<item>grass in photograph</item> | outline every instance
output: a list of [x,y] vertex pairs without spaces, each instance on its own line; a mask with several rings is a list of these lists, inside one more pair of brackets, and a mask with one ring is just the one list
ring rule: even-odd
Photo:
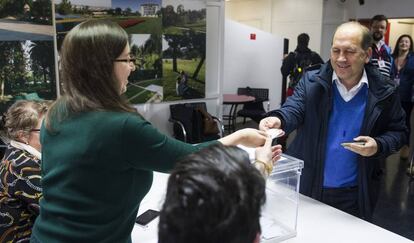
[[187,25],[181,27],[188,28],[189,28],[197,32],[197,31],[201,32],[206,33],[206,22],[205,20],[203,21],[199,21],[195,23],[191,24],[187,24]]
[[[188,85],[192,88],[205,95],[205,62],[203,65],[198,75],[197,80],[192,79],[193,72],[195,71],[199,61],[198,57],[197,59],[188,60],[178,59],[177,60],[178,71],[180,72],[181,70],[185,71],[188,75],[189,79],[188,80]],[[176,80],[179,75],[178,73],[173,71],[172,64],[172,59],[164,59],[163,62],[163,78],[164,96],[164,100],[169,101],[176,100],[180,100],[183,98],[176,95]]]
[[140,17],[133,16],[129,17],[123,17],[111,18],[111,20],[116,22],[120,24],[122,27],[122,23],[129,20],[133,20],[142,21],[138,23],[125,28],[126,32],[129,34],[133,34],[142,33],[149,34],[153,33],[154,34],[161,34],[162,32],[162,27],[161,18],[145,17]]
[[133,83],[129,83],[127,87],[127,92],[126,90],[125,94],[129,101],[133,104],[145,103],[155,95],[156,95],[156,93],[151,91],[149,91],[144,88],[152,84],[155,85],[162,86],[163,83],[161,79],[152,79],[150,80],[141,81]]
[[164,28],[163,32],[165,33],[163,34],[176,35],[183,35],[183,33],[184,29],[179,27],[167,27],[169,28]]
[[199,21],[199,22],[182,26],[172,26],[165,28],[164,29],[164,34],[181,35],[183,35],[183,31],[192,30],[195,32],[207,33],[206,32],[206,22],[204,21]]
[[145,91],[138,96],[136,96],[128,101],[133,104],[138,104],[145,103],[155,95],[156,93],[150,91],[144,90]]

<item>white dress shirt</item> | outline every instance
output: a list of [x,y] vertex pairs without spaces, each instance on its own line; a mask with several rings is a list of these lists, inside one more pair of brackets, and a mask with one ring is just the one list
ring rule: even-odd
[[357,84],[349,90],[345,87],[339,79],[335,71],[333,73],[332,77],[332,81],[336,83],[338,90],[341,96],[344,100],[346,102],[350,101],[359,91],[362,88],[363,84],[366,84],[368,89],[369,87],[367,76],[365,69],[364,68],[363,74],[360,80]]

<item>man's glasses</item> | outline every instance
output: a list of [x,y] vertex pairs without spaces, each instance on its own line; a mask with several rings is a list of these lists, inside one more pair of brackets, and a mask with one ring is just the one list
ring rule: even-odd
[[40,132],[40,129],[31,129],[30,132]]

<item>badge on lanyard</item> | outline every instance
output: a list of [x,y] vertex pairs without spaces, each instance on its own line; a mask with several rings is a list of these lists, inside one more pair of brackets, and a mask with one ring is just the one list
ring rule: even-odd
[[397,85],[398,87],[400,83],[400,78],[399,77],[395,77],[394,80],[394,81]]
[[399,86],[400,82],[399,72],[398,71],[394,78],[394,82]]
[[381,68],[385,67],[385,61],[383,60],[378,60],[378,66]]

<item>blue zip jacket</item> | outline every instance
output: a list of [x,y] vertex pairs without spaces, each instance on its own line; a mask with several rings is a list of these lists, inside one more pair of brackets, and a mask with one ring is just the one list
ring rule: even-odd
[[[329,61],[318,70],[307,72],[297,86],[293,95],[289,97],[280,109],[269,112],[268,116],[278,116],[282,122],[282,129],[289,133],[297,128],[297,134],[294,140],[287,150],[287,154],[304,160],[304,167],[301,179],[300,192],[317,200],[321,200],[324,177],[324,157],[329,117],[333,102],[332,91],[332,76],[333,70]],[[380,74],[377,68],[370,64],[365,64],[369,84],[368,97],[360,135],[373,137],[378,145],[378,152],[370,157],[358,156],[358,182],[360,216],[368,221],[372,220],[372,212],[376,202],[380,170],[380,162],[392,153],[397,152],[407,139],[408,132],[405,122],[405,114],[401,107],[396,85],[388,78]]]

